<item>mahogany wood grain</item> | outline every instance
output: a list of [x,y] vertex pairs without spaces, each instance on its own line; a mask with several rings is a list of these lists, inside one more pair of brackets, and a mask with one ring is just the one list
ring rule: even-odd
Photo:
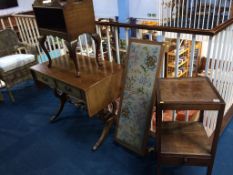
[[[166,79],[160,79],[159,87],[161,94],[160,93],[158,100],[163,103],[161,103],[164,109],[207,109],[205,108],[213,109],[220,108],[218,104],[224,104],[224,100],[222,98],[217,92],[209,80],[205,77],[199,77],[197,78],[179,78],[172,79],[174,78]],[[201,108],[200,104],[202,104]]]
[[66,84],[72,87],[77,88],[84,92],[86,98],[88,109],[88,113],[90,117],[91,117],[109,104],[115,99],[120,96],[121,83],[121,79],[123,71],[122,66],[113,62],[111,63],[107,61],[103,62],[103,67],[99,68],[94,58],[90,58],[78,55],[79,68],[81,72],[81,77],[77,79],[74,75],[75,68],[68,56],[63,56],[57,59],[53,59],[53,68],[47,68],[47,62],[33,66],[31,69],[32,71],[37,72],[58,81]]
[[76,40],[79,35],[83,33],[95,33],[95,20],[93,4],[92,0],[84,0],[77,2],[73,0],[63,1],[57,0],[53,1],[49,4],[43,4],[41,0],[36,0],[33,5],[33,8],[38,26],[40,34],[43,35],[52,35],[61,37],[70,42],[71,41]]
[[92,0],[84,0],[80,2],[71,2],[67,1],[67,5],[65,5],[63,10],[66,23],[66,28],[69,34],[69,37],[73,40],[78,38],[76,37],[83,33],[95,33],[95,22],[94,9]]
[[139,29],[154,30],[168,32],[183,33],[187,34],[191,34],[198,35],[196,34],[203,35],[213,36],[222,31],[232,24],[233,24],[233,18],[230,18],[223,23],[217,26],[212,29],[200,29],[184,28],[165,26],[159,26],[155,25],[153,26],[134,24],[125,23],[113,22],[104,22],[98,21],[94,22],[98,25],[109,26],[119,27],[130,28]]
[[[59,108],[57,112],[49,121],[55,122],[58,117],[62,111],[65,103],[68,99],[77,101],[76,106],[86,106],[89,117],[97,116],[104,120],[105,124],[101,134],[95,145],[94,145],[92,149],[95,150],[103,143],[109,132],[113,124],[116,119],[116,104],[113,102],[120,96],[121,88],[121,79],[123,72],[122,66],[113,62],[112,63],[107,61],[103,62],[102,67],[99,67],[95,59],[95,58],[84,57],[79,55],[78,58],[79,65],[81,72],[81,77],[77,79],[73,75],[76,70],[74,65],[67,55],[53,60],[54,64],[53,67],[49,68],[48,67],[46,62],[41,64],[36,65],[31,68],[31,72],[33,76],[34,80],[36,80],[37,84],[40,82],[47,85],[52,88],[55,92],[55,96],[59,98],[60,102]],[[112,111],[105,114],[100,113],[106,109],[108,109],[109,104],[112,104]]]
[[61,38],[65,39],[65,43],[68,49],[70,54],[70,58],[72,59],[76,69],[75,73],[76,77],[80,77],[80,72],[77,60],[75,56],[77,43],[77,40],[80,35],[85,33],[90,35],[94,40],[96,47],[96,59],[98,66],[102,66],[101,65],[98,59],[98,54],[100,51],[100,39],[97,33],[96,35],[95,22],[94,9],[92,0],[84,0],[80,1],[70,0],[65,1],[55,0],[49,3],[45,3],[41,0],[36,0],[33,4],[33,8],[40,35],[44,36],[39,41],[41,47],[45,52],[49,60],[49,67],[52,67],[52,61],[44,44],[47,35],[51,35],[57,37],[57,36]]
[[64,105],[67,99],[67,95],[64,93],[59,94],[55,88],[54,92],[55,96],[59,99],[60,103],[60,105],[56,113],[55,112],[55,116],[54,114],[50,119],[50,121],[51,123],[56,121],[57,117],[58,118],[64,107]]
[[175,27],[161,26],[150,26],[146,25],[132,24],[127,23],[111,22],[104,22],[96,21],[95,23],[98,25],[108,26],[119,27],[130,28],[139,29],[154,30],[168,32],[182,33],[191,34],[196,34],[212,36],[214,34],[212,30],[206,29],[200,29],[182,28]]
[[219,25],[212,29],[213,34],[215,35],[222,31],[232,24],[233,24],[233,18],[231,18],[227,20],[223,23]]
[[210,156],[211,150],[211,145],[210,141],[202,124],[197,122],[188,122],[190,123],[184,122],[164,122],[162,123],[161,140],[161,153],[163,154],[176,155],[199,155]]
[[[225,103],[211,82],[207,77],[200,77],[196,78],[168,79],[160,79],[158,82],[156,109],[156,143],[158,164],[157,169],[157,174],[159,175],[161,164],[184,165],[207,166],[207,174],[211,175],[219,136],[223,118],[223,114],[225,107]],[[162,122],[162,111],[166,109],[186,109],[184,110],[192,109],[201,110],[202,116],[204,110],[213,110],[218,111],[217,122],[213,137],[208,137],[204,128],[202,122]]]

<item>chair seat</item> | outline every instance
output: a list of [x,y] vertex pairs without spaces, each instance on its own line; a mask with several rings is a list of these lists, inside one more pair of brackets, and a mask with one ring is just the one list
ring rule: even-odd
[[31,54],[13,54],[15,55],[10,55],[2,57],[0,57],[0,71],[5,72],[21,67],[30,63],[34,61],[35,61],[35,56]]

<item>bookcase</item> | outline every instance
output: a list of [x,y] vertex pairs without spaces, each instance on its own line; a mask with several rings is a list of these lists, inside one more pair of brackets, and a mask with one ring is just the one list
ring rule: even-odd
[[[160,168],[162,164],[175,165],[207,166],[208,168],[207,174],[211,175],[213,165],[217,146],[218,139],[221,127],[225,107],[225,103],[211,82],[207,77],[200,77],[196,78],[175,78],[161,79],[158,81],[156,107],[156,138],[157,160],[157,174],[160,175]],[[168,122],[163,120],[163,110],[201,110],[200,121],[186,122],[174,121]],[[213,137],[208,137],[203,124],[203,118],[205,114],[204,110],[210,110],[218,112],[215,129]]]
[[[178,63],[179,61],[178,68],[178,77],[186,77],[188,74],[188,69],[190,57],[190,48],[188,47],[182,46],[179,51],[179,58]],[[175,49],[170,51],[167,54],[167,70],[166,74],[168,78],[176,77],[175,76],[175,67],[176,55],[176,51]]]
[[[179,52],[178,69],[178,78],[187,77],[189,73],[190,62],[191,48],[191,41],[184,41],[185,43],[180,48]],[[166,55],[166,76],[167,78],[171,78],[175,77],[175,69],[176,53],[176,49],[174,48],[168,51]],[[199,65],[200,67],[200,62],[202,46],[201,42],[196,42],[195,45],[194,57],[193,66],[193,76],[197,76],[198,70]]]

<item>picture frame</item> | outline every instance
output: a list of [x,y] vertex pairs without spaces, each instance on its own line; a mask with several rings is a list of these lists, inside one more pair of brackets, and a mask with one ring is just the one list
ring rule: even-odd
[[129,44],[123,77],[122,80],[122,89],[120,101],[119,111],[117,115],[117,120],[115,136],[115,141],[121,145],[136,153],[140,155],[145,155],[146,151],[146,145],[148,138],[148,136],[153,109],[155,103],[156,89],[156,82],[158,77],[159,77],[162,64],[162,59],[164,51],[164,43],[146,40],[130,39]]

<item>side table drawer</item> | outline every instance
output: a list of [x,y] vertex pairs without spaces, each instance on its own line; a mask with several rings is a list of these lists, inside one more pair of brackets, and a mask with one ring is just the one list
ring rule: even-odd
[[82,92],[83,91],[77,88],[75,88],[62,82],[58,81],[57,82],[57,89],[58,89],[67,94],[76,98],[80,99],[85,100],[84,95],[84,93]]
[[163,164],[167,163],[165,164],[176,165],[190,165],[203,166],[207,166],[209,165],[211,161],[211,157],[210,155],[208,156],[203,156],[205,157],[202,156],[201,158],[197,158],[197,156],[196,155],[184,156],[175,155],[171,156],[163,155],[160,160],[161,160],[162,165]]
[[47,85],[51,87],[51,88],[55,88],[55,81],[51,78],[47,76],[37,72],[34,74],[36,75],[36,79],[41,82],[42,82]]

